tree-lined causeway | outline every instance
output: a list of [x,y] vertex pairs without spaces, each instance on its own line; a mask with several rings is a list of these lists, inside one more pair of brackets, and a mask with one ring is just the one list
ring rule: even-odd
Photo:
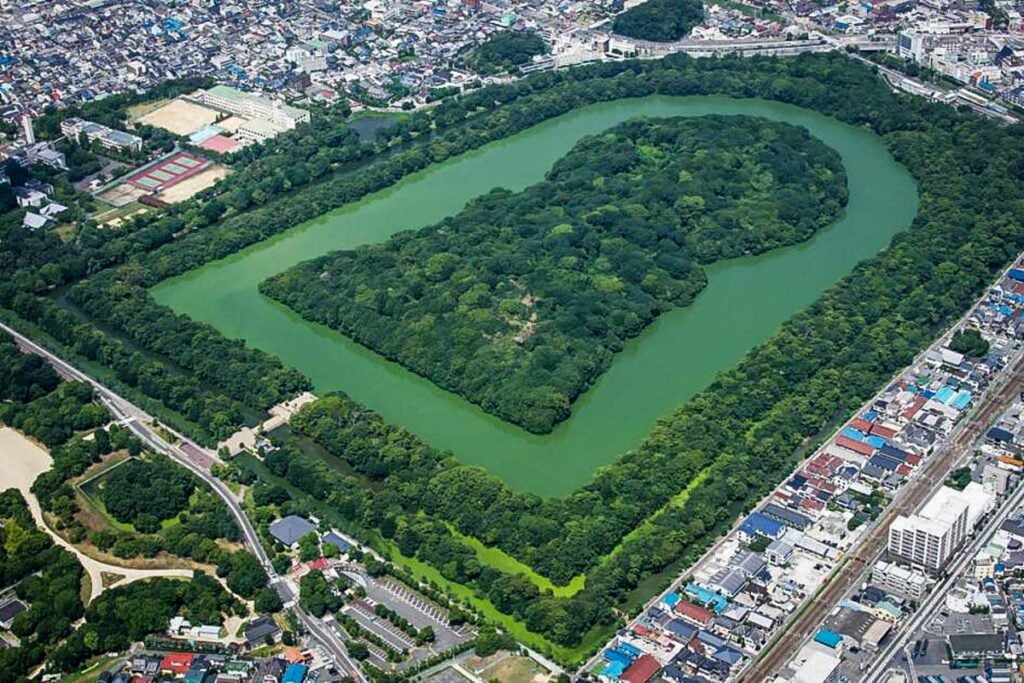
[[[235,254],[160,284],[152,290],[157,301],[277,356],[311,378],[319,394],[340,389],[393,423],[406,427],[436,447],[450,449],[464,462],[481,465],[513,486],[543,495],[563,494],[587,482],[595,470],[638,444],[656,421],[706,386],[717,372],[734,364],[751,348],[762,342],[786,319],[812,301],[864,259],[883,249],[894,235],[908,228],[917,210],[917,189],[911,176],[893,160],[878,136],[804,109],[773,102],[712,97],[653,97],[591,105],[412,175],[395,185]],[[382,241],[396,232],[426,226],[458,211],[468,200],[498,186],[517,191],[535,182],[584,135],[595,134],[633,116],[701,116],[711,114],[752,115],[802,126],[841,155],[848,179],[849,203],[841,219],[803,244],[709,266],[709,284],[692,305],[663,315],[616,357],[610,369],[574,404],[572,417],[549,435],[537,436],[502,421],[335,332],[306,321],[258,293],[258,283],[300,262],[334,250]]]

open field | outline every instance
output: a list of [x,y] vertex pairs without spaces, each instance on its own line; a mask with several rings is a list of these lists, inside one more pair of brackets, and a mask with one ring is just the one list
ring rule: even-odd
[[15,487],[27,497],[31,495],[31,486],[37,477],[50,468],[52,460],[48,452],[43,448],[16,431],[7,427],[0,427],[0,453],[4,454],[3,467],[3,474],[0,482],[3,488]]
[[121,183],[97,196],[97,199],[118,209],[122,209],[137,201],[145,192],[143,189],[132,185],[128,183]]
[[135,121],[164,106],[170,101],[165,98],[144,102],[128,107],[127,112],[129,120]]
[[172,204],[188,200],[199,192],[214,185],[219,180],[227,176],[230,171],[226,167],[214,164],[201,172],[182,181],[157,194],[156,199]]
[[499,657],[479,672],[480,677],[487,681],[496,680],[505,683],[545,683],[553,679],[551,675],[530,658],[502,653],[506,656]]
[[177,135],[186,136],[216,121],[219,112],[215,110],[178,98],[146,114],[138,119],[141,123],[166,130]]

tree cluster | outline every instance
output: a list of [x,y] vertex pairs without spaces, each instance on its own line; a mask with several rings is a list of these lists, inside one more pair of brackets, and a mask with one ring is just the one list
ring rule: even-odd
[[470,51],[465,60],[470,69],[482,74],[491,74],[516,71],[519,67],[527,63],[535,56],[550,52],[550,47],[543,38],[533,31],[521,31],[507,30],[496,33]]
[[116,467],[103,477],[100,494],[107,511],[119,521],[132,524],[139,532],[152,533],[158,531],[163,521],[176,517],[188,507],[189,500],[196,488],[196,478],[182,467],[164,458],[131,459]]
[[797,126],[745,117],[712,117],[632,120],[583,140],[550,171],[544,181],[517,193],[498,189],[470,203],[462,212],[433,226],[395,236],[384,243],[336,252],[298,265],[262,283],[261,291],[311,320],[336,329],[504,419],[541,434],[569,416],[571,404],[610,366],[614,354],[663,312],[690,304],[708,281],[701,264],[797,243],[832,222],[847,200],[845,176],[838,154]]
[[690,31],[703,20],[703,2],[699,0],[646,0],[616,16],[612,23],[613,32],[626,37],[657,42],[669,42],[682,39],[689,35]]

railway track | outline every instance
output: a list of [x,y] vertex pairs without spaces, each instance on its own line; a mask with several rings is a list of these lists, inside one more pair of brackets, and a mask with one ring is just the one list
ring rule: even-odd
[[975,443],[990,424],[1014,401],[1024,381],[1024,354],[1018,353],[1015,359],[983,397],[977,410],[955,429],[950,439],[933,453],[918,476],[911,479],[896,500],[883,512],[872,533],[846,557],[827,582],[787,627],[773,645],[741,675],[740,680],[755,683],[768,680],[787,663],[814,631],[819,628],[825,617],[860,579],[866,567],[874,563],[886,548],[889,527],[898,516],[913,513],[945,479],[947,473]]

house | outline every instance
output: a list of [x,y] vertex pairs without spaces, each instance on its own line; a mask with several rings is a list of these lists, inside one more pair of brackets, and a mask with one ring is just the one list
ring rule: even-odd
[[244,635],[246,644],[248,648],[258,647],[264,644],[268,637],[276,639],[281,632],[280,628],[270,616],[263,616],[253,621],[246,629]]
[[283,518],[276,520],[269,525],[269,533],[277,540],[287,547],[292,548],[297,548],[299,539],[311,532],[316,531],[316,526],[306,519],[294,515],[290,515]]
[[186,674],[184,678],[184,683],[211,683],[216,676],[217,672],[213,666],[204,661],[195,661]]
[[631,683],[647,683],[661,670],[661,665],[650,655],[644,654],[637,658],[622,674],[618,679]]
[[143,675],[153,676],[160,671],[161,662],[161,658],[157,656],[137,655],[132,657],[129,664],[132,672],[136,674]]
[[673,609],[682,618],[702,626],[706,626],[711,623],[714,616],[713,612],[697,605],[684,601],[680,601]]
[[738,534],[742,542],[749,543],[755,540],[759,535],[771,540],[779,539],[785,531],[785,526],[781,523],[759,512],[756,512],[747,517],[739,529]]
[[962,635],[948,635],[948,643],[951,654],[951,658],[955,661],[985,659],[1003,659],[1007,657],[1007,649],[1005,645],[1003,634],[966,634]]
[[338,534],[332,531],[323,536],[322,541],[324,544],[328,544],[335,547],[343,554],[349,551],[353,546]]
[[195,656],[191,653],[169,653],[163,659],[160,664],[160,672],[165,675],[176,676],[184,676],[192,667],[192,663]]
[[11,627],[14,620],[18,615],[27,610],[27,605],[23,602],[19,600],[12,600],[0,606],[0,627],[8,631]]

